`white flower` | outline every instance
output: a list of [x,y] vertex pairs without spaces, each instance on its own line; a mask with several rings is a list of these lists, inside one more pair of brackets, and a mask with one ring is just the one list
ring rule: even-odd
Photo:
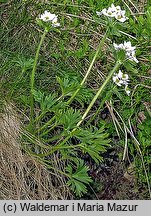
[[115,43],[113,43],[113,45],[115,49],[116,50],[123,49],[123,44],[119,44],[119,45]]
[[140,62],[136,59],[135,52],[136,47],[131,45],[131,43],[130,41],[126,42],[125,40],[123,44],[119,44],[113,43],[113,45],[115,49],[116,50],[120,50],[121,49],[125,50],[127,58],[132,61],[135,61],[136,63]]
[[111,8],[110,6],[108,10],[111,10],[113,14],[114,12],[115,16],[117,13],[122,12],[121,7],[119,6],[114,6],[113,2],[111,5]]
[[102,15],[102,12],[96,11],[96,13],[98,16]]
[[112,78],[114,83],[118,86],[121,87],[123,84],[125,86],[125,90],[128,96],[130,93],[130,91],[128,87],[129,78],[128,74],[123,74],[123,73],[120,69],[119,72],[116,74],[115,72]]
[[52,21],[54,19],[58,17],[54,14],[49,13],[51,12],[46,11],[40,16],[39,20],[40,19],[46,22],[48,21]]
[[127,52],[135,51],[136,47],[135,46],[131,46],[131,42],[129,40],[127,43],[125,40],[123,44],[119,44],[113,43],[113,45],[116,50],[123,49]]
[[52,22],[52,26],[55,27],[56,27],[60,26],[60,22],[59,24],[58,21],[57,15],[53,14],[48,11],[46,11],[41,15],[40,15],[39,19],[43,20],[45,22],[51,21]]
[[112,3],[111,7],[110,7],[107,9],[103,9],[102,12],[103,14],[110,17],[114,17],[116,13],[116,9],[114,5]]
[[122,22],[124,22],[129,18],[125,16],[125,10],[121,11],[119,11],[119,12],[115,14],[115,18],[119,21]]
[[98,15],[102,15],[102,14],[109,17],[114,17],[115,15],[115,11],[111,10],[113,9],[109,7],[108,9],[104,8],[100,13],[98,11],[97,13]]
[[129,81],[129,77],[128,74],[123,74],[122,76],[122,80],[125,81],[129,82],[127,81]]
[[113,81],[117,84],[115,85],[122,86],[123,82],[123,81],[119,79],[119,77],[115,75],[114,77],[113,75],[113,79],[112,77]]
[[114,4],[111,4],[111,7],[108,8],[107,13],[109,15],[111,16],[109,17],[115,17],[117,13],[119,13],[121,10],[120,6],[116,6],[115,8]]
[[128,85],[125,86],[125,91],[128,96],[130,95],[130,91],[128,87]]
[[129,77],[128,74],[123,74],[121,70],[119,70],[118,75],[117,73],[118,78],[123,80],[124,81],[128,82],[129,81]]
[[123,76],[123,74],[121,70],[120,69],[117,75],[121,80]]
[[113,80],[118,86],[124,85],[128,85],[129,79],[129,78],[128,74],[123,74],[121,70],[119,70],[118,74],[114,73]]
[[127,52],[126,54],[128,58],[129,59],[136,62],[137,64],[139,62],[136,57],[135,55],[135,51],[130,51],[132,52]]
[[99,16],[103,14],[104,15],[110,17],[115,17],[118,21],[123,22],[124,22],[129,18],[125,16],[125,10],[121,10],[120,6],[114,6],[114,4],[112,4],[110,5],[112,6],[107,9],[105,8],[100,12],[96,11],[98,12],[96,12],[98,16],[99,14]]
[[124,41],[123,48],[124,50],[128,52],[135,51],[136,47],[131,45],[131,42],[129,40],[128,42]]
[[52,20],[52,26],[55,27],[59,27],[60,25],[60,23],[58,23],[57,16]]
[[56,22],[52,22],[52,26],[55,27],[59,27],[60,25],[60,23]]
[[121,11],[121,7],[120,6],[116,6],[116,11],[118,11],[116,12]]

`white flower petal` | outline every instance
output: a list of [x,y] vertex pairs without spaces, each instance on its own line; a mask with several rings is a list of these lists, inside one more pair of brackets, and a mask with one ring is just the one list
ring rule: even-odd
[[129,84],[128,81],[124,81],[123,79],[123,85],[127,86]]
[[40,19],[46,22],[49,21],[51,21],[57,17],[55,14],[51,14],[50,12],[46,11],[40,16]]
[[115,18],[119,21],[123,23],[124,22],[128,19],[126,17],[116,16]]
[[120,6],[116,6],[116,11],[121,11],[121,7]]
[[121,86],[123,84],[123,80],[119,79],[119,77],[117,76],[113,76],[112,78],[114,83],[119,86]]
[[59,27],[60,25],[60,23],[56,22],[52,22],[52,26],[55,27]]
[[105,7],[101,12],[102,14],[107,16],[107,9]]
[[116,9],[116,8],[112,2],[111,7],[112,9]]
[[120,48],[118,44],[114,43],[113,42],[113,47],[114,45],[115,50],[119,50]]
[[118,78],[122,79],[123,75],[122,71],[120,69],[118,73]]
[[119,44],[113,43],[113,45],[116,51],[117,50],[121,49],[125,50],[126,54],[126,56],[127,56],[129,60],[135,61],[137,64],[139,62],[136,57],[135,55],[135,51],[136,47],[131,45],[131,43],[129,40],[127,43],[125,40],[123,44]]
[[128,81],[129,77],[128,74],[123,74],[122,79],[122,80],[127,81]]
[[128,85],[125,86],[125,91],[128,96],[130,95],[130,91],[128,87]]
[[124,22],[128,19],[125,15],[125,11],[124,10],[122,11],[117,11],[116,15],[115,16],[116,19],[121,22]]
[[113,10],[111,9],[113,8],[109,8],[107,11],[107,15],[110,17],[115,17],[116,12]]
[[60,23],[58,23],[58,19],[56,14],[53,14],[47,11],[46,11],[38,18],[44,21],[45,22],[51,21],[52,22],[52,26],[55,27],[61,26],[60,25]]
[[96,11],[96,13],[98,16],[102,15],[102,12]]
[[120,6],[116,6],[112,3],[110,7],[108,9],[104,8],[101,12],[97,12],[98,15],[102,15],[102,14],[109,17],[115,17],[118,21],[123,22],[124,22],[129,18],[125,16],[125,10],[121,10]]
[[137,63],[139,62],[136,57],[135,55],[135,51],[130,51],[126,53],[126,57],[127,56],[129,60],[134,61]]
[[136,57],[133,57],[133,62],[134,60],[137,64],[139,62]]
[[119,86],[123,85],[124,81],[123,83],[123,80],[119,80],[119,82],[115,84],[117,84]]
[[113,76],[112,78],[115,83],[118,78],[117,76]]
[[115,49],[116,50],[123,49],[123,44],[119,44],[113,43],[113,45]]
[[131,52],[135,50],[137,48],[134,46],[132,46],[130,41],[126,42],[125,40],[124,43],[124,48],[127,52]]

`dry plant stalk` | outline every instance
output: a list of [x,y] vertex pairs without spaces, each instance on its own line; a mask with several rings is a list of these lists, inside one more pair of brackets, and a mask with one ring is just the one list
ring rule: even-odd
[[14,107],[10,104],[6,104],[3,112],[0,116],[0,200],[7,199],[5,200],[12,199],[18,200],[27,199],[38,199],[42,200],[53,199],[67,199],[69,195],[68,189],[65,186],[63,180],[56,179],[56,177],[51,174],[45,166],[40,163],[37,159],[29,155],[21,150],[20,138],[21,122],[18,117],[16,111],[15,113]]

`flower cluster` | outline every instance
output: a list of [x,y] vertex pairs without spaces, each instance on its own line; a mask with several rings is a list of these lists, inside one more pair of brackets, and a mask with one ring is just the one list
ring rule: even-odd
[[44,22],[48,22],[48,21],[52,22],[52,26],[55,27],[56,27],[60,26],[60,22],[59,24],[58,21],[57,15],[53,14],[49,13],[51,12],[46,11],[42,14],[41,15],[39,19],[43,20]]
[[125,86],[125,90],[128,96],[129,94],[130,96],[130,91],[128,87],[129,78],[128,74],[123,74],[121,70],[119,70],[118,74],[114,73],[114,76],[112,78],[114,83],[115,83],[119,86],[125,85],[123,86]]
[[114,6],[114,4],[111,4],[111,7],[107,8],[109,9],[104,8],[101,12],[97,12],[96,11],[97,15],[102,15],[102,14],[109,17],[113,17],[117,19],[117,20],[121,22],[124,22],[129,18],[125,16],[125,10],[121,10],[121,7],[119,6]]
[[131,44],[130,40],[129,42],[124,42],[123,44],[119,44],[113,43],[113,45],[116,50],[120,50],[121,49],[125,50],[127,58],[130,60],[135,61],[137,64],[138,62],[137,58],[136,60],[135,51],[136,47],[131,45]]

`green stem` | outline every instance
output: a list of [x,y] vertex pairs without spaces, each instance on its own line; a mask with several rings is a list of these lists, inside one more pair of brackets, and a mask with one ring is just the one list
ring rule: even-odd
[[121,61],[117,61],[114,67],[110,72],[106,79],[102,85],[99,89],[98,91],[91,102],[83,115],[81,120],[77,123],[77,125],[71,132],[58,146],[58,147],[64,145],[74,133],[84,120],[92,107],[101,93],[102,93],[104,89],[112,77],[115,71],[117,71],[120,66],[122,63]]
[[56,124],[53,125],[53,126],[41,134],[40,133],[40,137],[42,137],[46,135],[58,125]]
[[30,150],[28,150],[28,154],[29,153],[34,156],[41,158],[51,155],[51,154],[60,149],[60,150],[65,149],[74,149],[78,147],[84,147],[80,144],[76,144],[78,145],[61,146],[59,145],[52,147],[48,152],[41,154],[43,153],[34,153]]
[[35,118],[34,122],[38,122],[41,118],[45,116],[46,112],[42,112],[40,115]]
[[64,136],[64,133],[61,133],[61,134],[53,136],[52,138],[45,140],[47,139],[43,140],[47,143],[49,143],[55,140],[57,140]]
[[55,116],[53,116],[49,121],[36,131],[39,132],[45,129],[46,127],[47,129],[47,125],[48,126],[52,123],[55,118]]
[[69,105],[73,100],[81,88],[85,82],[91,70],[98,55],[107,37],[108,33],[108,28],[102,39],[97,49],[95,54],[89,67],[82,81],[79,86],[79,88],[75,91],[71,97],[67,102],[67,105]]
[[110,80],[116,70],[118,70],[118,69],[120,66],[122,62],[121,61],[117,61],[114,67],[111,71],[102,85],[99,89],[98,91],[92,100],[88,107],[83,115],[81,120],[77,123],[77,127],[79,127],[86,117],[92,107],[101,93],[102,93],[104,89]]
[[34,99],[33,94],[35,79],[35,74],[38,60],[40,49],[45,37],[47,33],[46,29],[41,37],[41,39],[36,52],[34,63],[31,75],[31,81],[30,86],[31,84],[31,89],[30,104],[30,115],[31,125],[33,124],[34,114]]
[[109,92],[108,91],[105,97],[106,98],[103,98],[101,102],[99,107],[93,116],[87,121],[86,125],[89,125],[97,116],[98,114],[99,116],[100,111],[102,108],[107,99],[112,95],[113,91],[114,88],[112,88]]

